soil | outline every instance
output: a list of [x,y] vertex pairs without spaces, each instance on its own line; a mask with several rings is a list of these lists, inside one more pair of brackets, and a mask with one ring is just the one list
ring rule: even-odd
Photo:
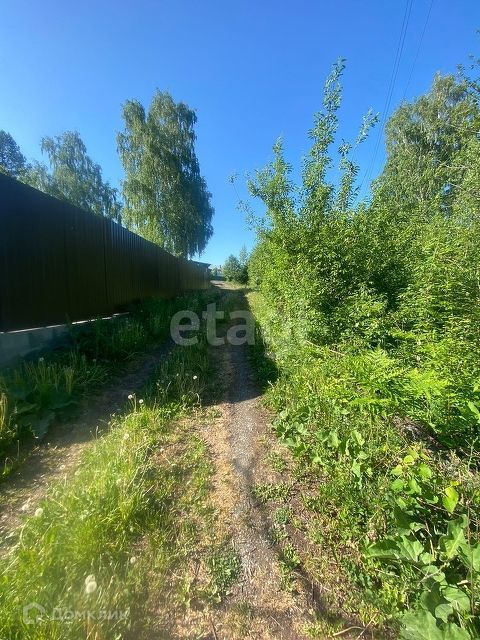
[[[269,535],[269,525],[264,507],[254,497],[252,490],[255,484],[272,481],[272,471],[264,465],[265,442],[271,432],[271,416],[261,405],[261,395],[256,384],[249,358],[247,345],[233,346],[226,341],[223,345],[211,347],[212,359],[217,372],[218,395],[215,407],[222,414],[214,429],[205,429],[202,435],[208,443],[215,469],[212,498],[219,514],[219,526],[227,529],[233,546],[241,559],[241,575],[224,605],[210,614],[211,634],[203,637],[213,640],[232,640],[238,638],[265,640],[300,640],[305,637],[302,633],[302,626],[312,619],[312,603],[308,593],[301,588],[292,594],[281,587],[281,576],[278,561],[278,549]],[[248,309],[243,292],[231,293],[236,297],[235,309]]]

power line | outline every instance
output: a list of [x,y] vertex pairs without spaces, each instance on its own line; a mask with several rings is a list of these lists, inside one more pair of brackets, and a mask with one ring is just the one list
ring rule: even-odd
[[433,5],[433,0],[431,0],[428,12],[426,18],[417,49],[412,65],[406,85],[404,91],[403,95],[403,99],[405,99],[407,91],[410,85],[413,75],[414,69],[418,60],[421,48],[426,31],[432,9]]
[[391,102],[401,60],[413,2],[413,0],[407,0],[398,44],[391,76],[384,107],[381,123],[379,127],[373,155],[367,171],[365,173],[360,186],[361,189],[365,181],[369,179],[375,162],[380,144],[382,134],[386,121]]

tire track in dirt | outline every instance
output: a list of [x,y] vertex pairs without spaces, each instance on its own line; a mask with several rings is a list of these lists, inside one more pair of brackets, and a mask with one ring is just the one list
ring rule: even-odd
[[[212,499],[219,513],[219,526],[226,529],[241,560],[242,574],[223,606],[211,614],[212,634],[208,637],[214,640],[234,640],[241,638],[260,640],[302,640],[301,626],[312,619],[308,594],[301,591],[295,595],[280,589],[281,579],[276,550],[268,534],[267,516],[252,495],[252,485],[270,480],[270,472],[263,464],[264,450],[263,441],[270,428],[270,417],[260,404],[260,394],[255,383],[246,345],[234,346],[227,343],[217,347],[212,346],[211,351],[219,386],[217,406],[222,417],[217,423],[214,431],[208,430],[203,435],[208,442],[215,469],[213,484]],[[243,292],[233,292],[236,310],[249,308]],[[238,611],[248,612],[240,624]],[[244,630],[240,633],[236,630],[240,627]]]

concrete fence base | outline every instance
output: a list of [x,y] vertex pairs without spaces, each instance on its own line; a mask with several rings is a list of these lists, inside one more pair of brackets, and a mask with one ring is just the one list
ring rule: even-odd
[[5,333],[0,333],[0,366],[2,368],[15,365],[20,359],[40,351],[65,345],[69,342],[69,328],[66,324],[57,326]]

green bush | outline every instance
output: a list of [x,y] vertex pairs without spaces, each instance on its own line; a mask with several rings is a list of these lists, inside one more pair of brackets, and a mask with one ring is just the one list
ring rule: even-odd
[[373,601],[383,619],[403,619],[403,638],[473,638],[479,636],[479,570],[478,560],[479,488],[470,468],[478,465],[480,410],[480,261],[478,195],[477,131],[480,127],[478,86],[463,76],[436,77],[430,92],[411,104],[403,104],[387,124],[387,161],[383,172],[374,184],[372,201],[359,204],[354,181],[359,169],[352,160],[354,147],[363,141],[375,119],[368,113],[355,144],[340,146],[340,181],[336,186],[327,181],[332,162],[328,151],[337,134],[343,64],[339,62],[326,82],[323,111],[316,115],[310,135],[312,146],[303,163],[300,186],[293,183],[280,141],[274,145],[274,161],[249,181],[250,194],[264,202],[265,216],[254,222],[258,239],[249,264],[250,281],[262,292],[254,303],[269,361],[274,359],[276,380],[272,380],[269,401],[278,414],[274,428],[302,468],[320,478],[317,496],[308,500],[320,521],[317,538],[357,546],[361,559],[344,561],[343,567],[352,580],[364,589],[364,601]]

